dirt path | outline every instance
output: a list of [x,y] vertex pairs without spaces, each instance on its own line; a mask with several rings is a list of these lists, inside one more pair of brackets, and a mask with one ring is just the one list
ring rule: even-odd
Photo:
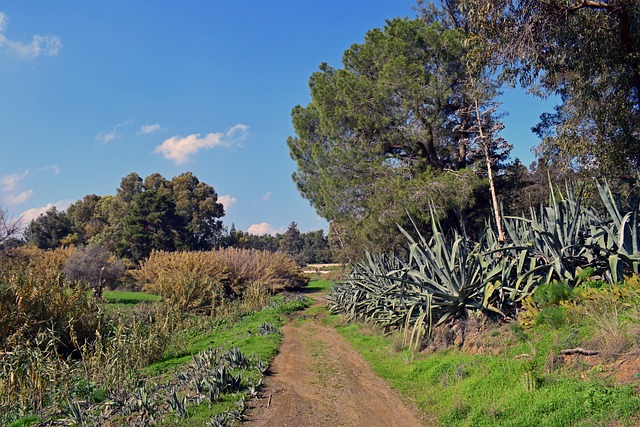
[[280,352],[271,366],[271,375],[265,378],[264,386],[259,399],[253,401],[248,413],[246,425],[254,427],[319,426],[392,426],[413,427],[424,426],[413,409],[409,408],[385,382],[374,374],[366,361],[347,344],[334,328],[323,326],[320,317],[302,314],[301,318],[292,320],[282,328],[283,340]]

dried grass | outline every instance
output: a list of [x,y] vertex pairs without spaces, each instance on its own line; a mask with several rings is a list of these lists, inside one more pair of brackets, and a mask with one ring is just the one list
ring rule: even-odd
[[71,329],[75,330],[76,338],[81,344],[91,339],[94,334],[98,319],[98,306],[84,289],[71,289],[60,273],[39,274],[32,271],[15,271],[0,278],[0,348],[11,348],[33,339],[42,332],[50,328],[57,336],[56,351],[68,355],[73,349],[71,337]]
[[587,318],[595,325],[591,339],[586,344],[586,346],[599,351],[601,357],[606,361],[610,361],[623,354],[631,350],[634,344],[632,336],[629,333],[628,322],[622,319],[620,310],[622,303],[613,296],[607,297],[606,295],[597,299],[593,299],[587,304],[583,306],[581,312]]
[[143,284],[145,290],[160,295],[168,302],[182,310],[200,310],[212,314],[224,309],[224,305],[234,300],[245,299],[248,304],[255,307],[262,306],[269,294],[299,289],[308,283],[308,279],[290,257],[281,253],[271,253],[264,251],[229,248],[221,250],[206,252],[153,252],[140,268],[133,273],[136,279]]

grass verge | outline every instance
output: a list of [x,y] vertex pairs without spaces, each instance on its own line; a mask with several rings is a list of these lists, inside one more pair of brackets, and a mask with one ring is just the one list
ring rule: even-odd
[[281,296],[274,296],[269,305],[262,310],[255,312],[247,312],[238,319],[220,321],[214,324],[208,323],[197,325],[192,330],[183,331],[173,347],[162,360],[148,366],[145,370],[146,375],[157,375],[190,361],[193,355],[209,348],[222,348],[229,349],[234,347],[258,359],[268,362],[275,356],[281,341],[281,334],[261,334],[260,330],[266,324],[278,328],[282,326],[285,320],[285,315],[308,307],[310,303],[308,299],[287,300]]
[[[403,394],[409,400],[414,402],[420,411],[435,425],[450,426],[591,426],[636,425],[640,402],[634,384],[616,385],[588,370],[580,373],[570,369],[548,367],[553,355],[553,344],[562,339],[562,332],[543,328],[531,334],[527,342],[519,342],[507,336],[494,338],[502,341],[504,348],[497,354],[473,354],[455,349],[434,352],[430,354],[414,354],[408,350],[398,349],[399,336],[383,336],[365,325],[341,325],[335,315],[328,319],[348,341],[371,365],[375,372]],[[527,352],[529,357],[517,357]]]

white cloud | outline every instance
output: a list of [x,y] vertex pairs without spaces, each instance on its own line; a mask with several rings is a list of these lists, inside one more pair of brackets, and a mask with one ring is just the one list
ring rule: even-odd
[[47,171],[51,170],[53,171],[55,175],[59,175],[61,171],[61,170],[56,164],[52,164],[40,168],[38,171]]
[[227,210],[238,201],[237,200],[236,198],[229,195],[223,195],[218,198],[218,202],[221,203],[224,207],[225,211]]
[[119,138],[121,136],[118,132],[119,128],[131,126],[133,124],[133,120],[128,120],[121,123],[115,125],[108,131],[101,132],[97,134],[95,139],[99,142],[106,144],[115,139]]
[[4,193],[3,196],[3,201],[9,205],[17,205],[26,202],[33,194],[33,190],[30,189],[19,193],[22,181],[29,175],[29,170],[23,171],[25,172],[6,175],[0,178],[0,192]]
[[37,34],[33,36],[31,42],[25,43],[9,39],[5,34],[8,28],[8,18],[5,13],[0,12],[0,49],[5,49],[21,59],[33,59],[41,55],[52,56],[57,55],[63,46],[59,37],[55,35],[41,35]]
[[2,190],[6,192],[10,192],[15,190],[18,186],[21,180],[27,177],[29,174],[28,170],[23,171],[25,172],[13,174],[3,176],[0,180],[0,185]]
[[96,140],[105,144],[115,139],[117,135],[116,129],[115,127],[110,130],[111,131],[105,132],[101,132],[96,135]]
[[250,135],[248,126],[243,124],[236,124],[226,132],[226,138],[232,140],[235,145],[242,146],[244,142]]
[[29,224],[33,220],[38,218],[42,214],[46,213],[50,209],[55,206],[58,211],[63,211],[67,209],[71,203],[75,202],[72,200],[66,199],[54,203],[50,203],[43,207],[28,209],[30,210],[25,211],[20,215],[20,219],[23,224]]
[[162,125],[155,123],[157,124],[146,124],[140,127],[138,133],[143,134],[150,134],[163,130],[161,126]]
[[10,195],[4,198],[9,205],[16,205],[21,204],[27,201],[33,194],[33,190],[29,189],[16,195]]
[[270,224],[265,222],[263,222],[258,224],[254,224],[249,227],[247,231],[249,234],[258,235],[263,235],[267,234],[271,235],[282,234],[287,230],[283,227],[277,229]]
[[260,200],[263,201],[269,201],[270,198],[272,194],[272,192],[268,191],[260,197]]
[[0,12],[0,34],[2,34],[7,31],[8,25],[8,18],[5,13]]
[[203,137],[199,134],[192,134],[185,137],[175,136],[166,140],[160,145],[155,148],[155,152],[159,153],[166,159],[172,160],[179,165],[185,163],[200,150],[218,147],[229,147],[235,145],[241,145],[244,140],[248,137],[248,125],[237,124],[224,133],[220,132],[210,133]]

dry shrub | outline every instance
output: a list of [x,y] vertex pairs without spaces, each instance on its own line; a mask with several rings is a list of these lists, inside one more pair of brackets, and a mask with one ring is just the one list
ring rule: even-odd
[[221,250],[206,252],[153,252],[134,274],[137,280],[143,284],[145,290],[160,295],[173,305],[183,310],[199,310],[211,313],[221,310],[229,301],[243,298],[249,304],[257,307],[265,303],[268,294],[284,291],[292,291],[300,288],[308,283],[308,279],[290,257],[281,253],[271,253],[264,251],[229,248]]
[[39,333],[31,342],[18,346],[7,352],[0,351],[0,415],[2,409],[17,414],[32,412],[44,415],[58,412],[65,409],[69,401],[77,399],[79,394],[86,393],[95,388],[102,390],[115,400],[125,401],[130,391],[140,382],[141,368],[161,358],[172,339],[172,335],[180,326],[180,313],[157,304],[141,304],[130,309],[100,314],[96,335],[93,340],[79,343],[74,328],[70,330],[72,343],[76,346],[76,359],[60,357],[56,348],[60,339],[53,330],[46,330]]
[[618,286],[610,289],[590,290],[586,295],[585,301],[581,304],[573,306],[568,306],[570,311],[575,315],[581,316],[588,320],[594,326],[590,341],[584,343],[586,347],[598,350],[605,361],[610,361],[631,349],[633,345],[633,339],[629,330],[630,305],[624,302],[624,298],[620,296]]
[[269,301],[270,294],[261,287],[259,283],[255,282],[251,282],[244,291],[243,298],[243,302],[245,307],[251,310],[257,310],[267,305]]
[[142,283],[145,290],[161,296],[172,305],[182,310],[211,310],[215,304],[230,296],[231,290],[229,286],[230,274],[225,265],[211,252],[172,252],[154,251],[134,274],[135,278]]
[[80,363],[84,376],[87,380],[105,390],[108,394],[117,398],[122,398],[136,383],[140,377],[140,369],[161,359],[172,340],[172,335],[181,327],[181,317],[179,312],[174,308],[162,306],[155,304],[139,304],[131,309],[112,313],[107,317],[103,317],[104,324],[100,325],[101,332],[95,340],[80,347],[81,358]]
[[0,276],[0,348],[8,349],[31,341],[40,333],[49,329],[56,337],[56,350],[62,354],[69,354],[73,349],[71,330],[75,330],[76,339],[80,344],[93,339],[98,321],[98,308],[92,298],[83,289],[72,289],[61,273],[50,271],[46,273],[35,273],[34,271],[14,269]]
[[0,272],[5,272],[9,270],[29,271],[37,275],[44,275],[61,272],[70,256],[76,252],[76,248],[59,248],[51,250],[43,250],[31,245],[26,245],[11,249],[3,253],[1,261]]
[[298,290],[309,282],[308,278],[290,256],[279,252],[273,253],[265,251],[229,248],[214,252],[218,258],[222,260],[223,264],[228,267],[231,273],[233,291],[240,296],[250,284],[256,283],[269,292],[273,293]]
[[0,352],[0,408],[9,416],[12,412],[19,415],[31,412],[41,413],[46,408],[70,399],[74,385],[78,380],[78,371],[73,369],[73,365],[57,355],[54,348],[56,339],[47,332],[43,332],[34,339],[33,345],[19,345],[9,352]]
[[599,350],[601,355],[605,361],[610,361],[614,359],[618,356],[630,350],[633,344],[633,340],[628,331],[628,323],[620,319],[615,302],[611,301],[600,301],[589,305],[585,311],[586,316],[592,319],[596,327],[589,346]]
[[450,324],[445,324],[432,328],[430,336],[426,340],[426,346],[422,350],[425,354],[430,354],[434,352],[450,349],[454,344],[456,337],[456,333]]

